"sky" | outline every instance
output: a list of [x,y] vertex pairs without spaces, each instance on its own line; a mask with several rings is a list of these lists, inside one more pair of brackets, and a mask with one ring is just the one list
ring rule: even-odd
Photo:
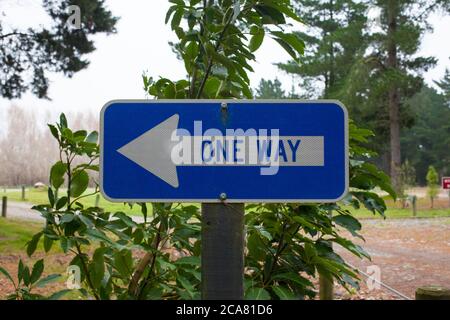
[[[154,77],[162,76],[174,80],[182,79],[185,74],[182,62],[177,60],[167,42],[177,40],[169,26],[164,25],[164,18],[169,4],[167,0],[106,0],[107,5],[113,14],[120,17],[117,27],[118,33],[110,36],[98,35],[94,37],[97,50],[88,56],[91,64],[87,69],[77,73],[71,79],[59,74],[50,74],[51,83],[49,93],[51,101],[39,99],[28,93],[20,99],[12,100],[0,99],[0,118],[8,106],[15,104],[29,108],[36,108],[53,112],[70,111],[87,111],[98,112],[108,101],[116,99],[146,99],[141,76],[143,72]],[[434,80],[442,79],[446,67],[450,69],[450,41],[448,41],[448,33],[450,29],[450,16],[435,14],[429,18],[434,31],[424,36],[422,46],[419,54],[436,56],[439,64],[424,75],[426,82],[432,85]],[[256,54],[257,61],[252,64],[256,72],[250,75],[252,87],[256,87],[261,78],[271,79],[278,77],[283,83],[287,92],[291,88],[292,78],[284,74],[275,67],[272,63],[288,61],[289,57],[274,41],[266,38]],[[37,0],[0,0],[0,12],[5,16],[1,18],[12,26],[25,27],[51,23]]]

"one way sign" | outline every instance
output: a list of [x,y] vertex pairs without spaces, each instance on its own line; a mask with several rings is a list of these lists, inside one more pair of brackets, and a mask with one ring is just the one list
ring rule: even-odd
[[255,101],[178,100],[112,101],[101,110],[101,141],[100,182],[103,195],[111,201],[196,202],[217,202],[225,199],[230,202],[330,202],[338,200],[346,194],[348,185],[348,149],[347,114],[345,107],[335,101],[273,101],[259,100]]

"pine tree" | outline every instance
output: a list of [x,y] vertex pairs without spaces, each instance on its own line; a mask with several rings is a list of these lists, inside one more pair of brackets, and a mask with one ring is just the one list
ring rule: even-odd
[[421,0],[417,1],[403,0],[373,0],[373,4],[381,9],[380,21],[381,25],[381,30],[371,34],[370,40],[369,53],[365,58],[370,67],[370,71],[366,75],[368,85],[364,89],[360,88],[359,92],[367,92],[368,102],[372,109],[380,109],[388,118],[378,117],[381,121],[380,129],[389,134],[389,161],[390,173],[394,186],[398,186],[401,161],[400,134],[401,128],[413,124],[408,117],[409,112],[407,102],[409,98],[419,91],[423,84],[422,72],[426,71],[436,63],[436,59],[432,57],[422,57],[417,55],[421,42],[421,38],[426,30],[430,28],[427,22],[427,18],[432,11],[441,8],[448,9],[448,1],[438,1]]
[[280,99],[285,98],[285,92],[282,88],[282,83],[277,79],[279,78],[275,78],[273,81],[269,80],[261,79],[259,85],[256,89],[256,98],[263,99]]
[[354,63],[357,56],[365,49],[364,27],[367,21],[366,14],[367,7],[364,3],[346,0],[305,0],[296,2],[297,12],[308,27],[308,31],[299,33],[300,37],[305,41],[306,49],[300,64],[292,62],[278,64],[279,68],[289,73],[300,76],[300,87],[306,90],[306,97],[335,98],[336,93],[343,84],[350,68]]
[[446,98],[448,104],[450,104],[450,70],[448,69],[447,68],[444,77],[441,81],[435,81],[435,82],[440,88],[443,92]]
[[[26,30],[22,30],[8,26],[0,21],[0,97],[4,97],[9,99],[20,98],[22,94],[29,90],[40,98],[47,98],[49,83],[46,73],[48,71],[63,73],[69,77],[88,66],[89,62],[85,57],[89,53],[93,52],[95,48],[93,41],[89,36],[99,33],[115,33],[115,25],[118,19],[105,7],[104,0],[63,0],[59,1],[51,0],[43,0],[43,7],[54,22],[52,26],[30,28]],[[77,5],[80,9],[80,15],[81,25],[79,29],[72,29],[67,23],[72,14],[68,7],[72,5]]]

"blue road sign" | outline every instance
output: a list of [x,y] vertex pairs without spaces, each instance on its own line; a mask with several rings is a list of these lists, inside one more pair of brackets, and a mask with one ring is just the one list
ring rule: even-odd
[[103,195],[111,201],[182,202],[219,202],[225,200],[229,202],[335,202],[346,195],[348,187],[348,121],[346,108],[338,101],[252,100],[132,100],[108,102],[101,111],[101,133],[100,184]]

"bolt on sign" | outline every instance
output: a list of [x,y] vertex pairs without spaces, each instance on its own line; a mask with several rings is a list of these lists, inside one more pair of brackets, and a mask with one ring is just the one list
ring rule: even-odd
[[184,202],[219,202],[225,200],[229,202],[333,202],[343,198],[348,190],[348,118],[346,108],[338,101],[252,100],[132,100],[128,101],[112,101],[106,104],[101,111],[100,164],[100,184],[103,195],[111,201]]

